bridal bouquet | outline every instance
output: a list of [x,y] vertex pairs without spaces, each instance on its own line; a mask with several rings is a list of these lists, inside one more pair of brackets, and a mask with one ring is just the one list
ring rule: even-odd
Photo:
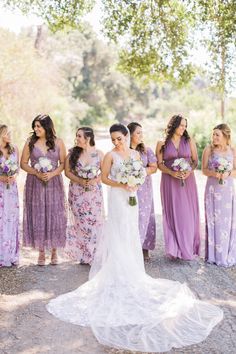
[[[122,163],[121,167],[116,176],[117,183],[118,182],[124,184],[126,184],[131,187],[134,187],[143,184],[145,180],[146,175],[146,171],[143,165],[141,160],[136,160],[131,158],[127,160],[126,160]],[[132,192],[129,198],[129,205],[134,206],[137,204],[136,196]]]
[[[77,165],[76,167],[76,171],[75,171],[77,176],[84,179],[88,180],[93,179],[97,177],[98,177],[100,168],[99,168],[96,166],[86,165],[88,166],[81,167],[81,165]],[[86,190],[84,191],[89,191],[89,187],[86,185],[84,189]]]
[[[0,175],[5,176],[12,176],[16,173],[18,169],[18,165],[17,161],[14,157],[10,157],[6,160],[0,158]],[[6,186],[7,189],[11,188],[10,187],[9,183],[7,183]]]
[[[34,167],[38,172],[46,173],[51,171],[53,167],[52,164],[51,160],[46,157],[40,157],[38,161],[39,162],[35,164]],[[46,185],[47,185],[47,183],[46,181],[42,181],[43,184]]]
[[[212,168],[214,168],[216,172],[220,173],[221,175],[225,172],[229,172],[231,171],[233,167],[232,163],[225,158],[221,157],[216,157],[216,156],[212,159],[211,166],[212,164]],[[222,177],[219,180],[219,184],[224,184]]]
[[[190,163],[184,158],[177,158],[179,159],[175,159],[172,165],[172,167],[173,171],[186,172],[191,171],[192,169]],[[185,184],[184,180],[182,178],[181,180],[181,186],[184,186]]]

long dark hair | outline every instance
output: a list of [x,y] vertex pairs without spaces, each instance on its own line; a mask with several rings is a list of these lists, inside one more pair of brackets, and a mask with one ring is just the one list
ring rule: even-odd
[[[176,129],[180,126],[182,119],[185,119],[186,123],[186,128],[187,126],[187,119],[182,116],[183,115],[178,114],[173,116],[172,117],[169,122],[165,131],[165,139],[160,151],[163,152],[164,152],[165,149],[168,142],[170,141],[174,134]],[[184,137],[186,141],[190,139],[190,137],[186,129],[183,134]]]
[[110,134],[112,134],[114,132],[121,132],[125,137],[128,133],[128,130],[125,125],[124,125],[120,123],[116,123],[112,125],[109,130]]
[[[142,127],[139,123],[135,122],[132,122],[128,124],[127,127],[129,130],[131,139],[130,140],[130,148],[132,148],[131,145],[132,136],[136,129],[138,127],[142,128]],[[146,151],[144,143],[140,143],[136,146],[136,150],[141,153],[144,153]]]
[[43,115],[39,114],[41,115],[36,116],[32,122],[32,127],[33,131],[29,142],[29,149],[31,153],[37,140],[39,139],[36,134],[34,130],[36,122],[39,122],[42,127],[44,128],[45,132],[46,142],[46,146],[49,148],[46,150],[55,150],[55,146],[56,134],[53,122],[49,115]]
[[[71,170],[75,170],[76,165],[79,158],[83,150],[83,148],[76,146],[70,150],[69,164],[71,169]],[[85,140],[86,139],[90,138],[89,142],[90,146],[95,146],[95,142],[94,133],[93,129],[89,127],[82,127],[77,129],[76,134],[77,136],[78,131],[82,130],[84,135]]]
[[[6,146],[6,148],[8,155],[12,154],[15,150],[14,146],[10,143],[7,143]],[[3,124],[1,125],[0,126],[0,137],[2,136],[4,132],[8,130],[8,129],[7,125]],[[3,155],[2,151],[0,151],[0,158]]]

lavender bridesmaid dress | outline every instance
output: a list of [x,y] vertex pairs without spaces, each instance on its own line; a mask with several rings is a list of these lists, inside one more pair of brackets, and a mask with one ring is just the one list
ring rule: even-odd
[[[165,173],[162,173],[161,182],[161,196],[163,215],[163,224],[165,244],[165,250],[166,254],[175,257],[181,258],[185,260],[192,260],[195,255],[199,255],[200,247],[200,225],[199,208],[196,181],[193,172],[185,181],[185,185],[181,186],[180,180],[173,177]],[[165,149],[163,158],[166,166],[171,169],[174,160],[181,157],[190,160],[191,156],[190,144],[182,136],[178,151],[171,140],[167,144]]]
[[[47,248],[49,249],[61,247],[62,249],[65,245],[66,237],[66,227],[67,221],[66,217],[64,188],[63,183],[62,176],[58,175],[49,180],[45,186],[35,175],[27,174],[25,189],[24,211],[23,222],[23,245],[41,249]],[[53,170],[57,169],[60,156],[59,146],[55,146],[55,150],[50,150],[45,154],[35,145],[30,155],[31,166],[34,167],[40,157],[46,157],[51,160],[53,166]]]
[[[19,260],[19,203],[18,194],[17,183],[15,182],[11,184],[9,189],[6,188],[6,184],[0,181],[0,266],[6,266],[17,265]],[[14,151],[9,157],[17,163],[17,155]],[[5,159],[3,156],[1,159]]]
[[[234,182],[232,177],[228,177],[223,185],[219,184],[219,180],[213,177],[208,177],[205,190],[205,207],[206,229],[206,259],[208,262],[227,267],[236,264],[236,198],[234,186]],[[212,161],[218,157],[223,157],[233,163],[233,153],[231,149],[227,154],[223,156],[214,152],[211,155],[208,162],[208,168],[213,169]]]
[[[156,228],[154,208],[152,180],[150,175],[147,175],[144,184],[140,186],[137,193],[138,197],[139,205],[139,229],[142,247],[143,249],[148,250],[152,250],[155,248],[156,234]],[[151,149],[148,147],[146,153],[141,153],[140,155],[143,162],[144,167],[147,167],[149,163],[154,163],[157,161],[156,157]]]

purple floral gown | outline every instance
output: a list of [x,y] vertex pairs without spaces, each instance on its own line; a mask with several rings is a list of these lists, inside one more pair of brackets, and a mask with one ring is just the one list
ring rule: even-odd
[[[155,248],[156,232],[156,228],[154,208],[152,180],[150,175],[147,175],[144,184],[140,186],[137,193],[138,197],[139,205],[139,229],[142,247],[143,249],[148,250],[152,250]],[[144,167],[148,167],[149,163],[154,163],[157,161],[156,157],[151,149],[148,147],[146,152],[140,154]]]
[[[173,177],[165,173],[162,173],[161,182],[161,196],[163,215],[163,224],[165,244],[165,250],[166,254],[175,257],[181,258],[185,260],[192,260],[195,255],[199,255],[200,249],[200,223],[198,197],[195,177],[193,173],[185,180],[185,185],[181,186],[180,180]],[[172,165],[175,159],[180,158],[184,158],[189,161],[191,157],[190,143],[182,136],[178,151],[171,140],[168,142],[164,152],[163,160],[168,168],[172,169]]]
[[[9,266],[18,264],[19,256],[19,203],[18,194],[17,183],[15,182],[11,184],[9,189],[6,188],[6,183],[0,182],[0,266]],[[18,163],[17,153],[13,152],[10,156],[10,158]],[[3,156],[1,159],[5,159]]]
[[[31,174],[27,174],[25,189],[24,211],[23,222],[23,245],[41,249],[63,248],[65,246],[66,238],[66,226],[67,222],[65,204],[65,197],[62,176],[58,175],[49,180],[46,185],[35,176]],[[50,150],[45,154],[35,145],[30,155],[31,166],[34,167],[40,157],[46,157],[51,160],[53,166],[53,170],[57,169],[60,156],[59,148],[56,144],[55,150]]]
[[[234,186],[234,182],[232,177],[228,177],[223,185],[219,184],[219,180],[213,177],[208,177],[205,190],[205,207],[206,229],[206,259],[209,263],[213,263],[226,267],[231,266],[236,264],[236,198]],[[213,170],[214,160],[220,157],[224,157],[229,161],[233,163],[233,153],[231,149],[226,155],[218,154],[220,153],[213,152],[208,161],[208,168]]]
[[[89,191],[85,191],[84,187],[71,181],[69,187],[69,194],[68,198],[69,204],[69,221],[67,233],[67,240],[65,252],[71,259],[83,264],[90,264],[93,260],[96,249],[97,240],[101,236],[104,219],[103,196],[101,182],[93,186],[89,186]],[[98,153],[96,151],[90,165],[100,168],[100,158]],[[79,160],[79,164],[82,168],[83,166]]]

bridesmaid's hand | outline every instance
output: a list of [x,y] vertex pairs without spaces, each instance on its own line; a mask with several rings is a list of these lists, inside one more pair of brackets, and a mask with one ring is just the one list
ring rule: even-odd
[[92,179],[87,180],[87,183],[85,184],[90,185],[96,185],[101,182],[101,177],[97,177]]
[[41,177],[42,181],[47,182],[52,178],[54,177],[54,173],[52,172],[47,172],[45,173],[41,173],[42,177],[42,179]]
[[12,176],[8,176],[8,179],[7,183],[9,184],[13,184],[16,180],[17,175],[16,174]]
[[186,179],[190,176],[191,172],[192,171],[186,171],[188,172],[183,172],[183,174],[182,179]]
[[178,179],[182,179],[183,177],[183,172],[177,171],[171,171],[171,176]]
[[1,176],[0,177],[1,182],[6,183],[8,183],[8,178],[10,177],[6,176],[3,175]]
[[225,173],[221,174],[221,179],[223,180],[227,179],[230,175],[230,173],[228,172],[223,172]]

